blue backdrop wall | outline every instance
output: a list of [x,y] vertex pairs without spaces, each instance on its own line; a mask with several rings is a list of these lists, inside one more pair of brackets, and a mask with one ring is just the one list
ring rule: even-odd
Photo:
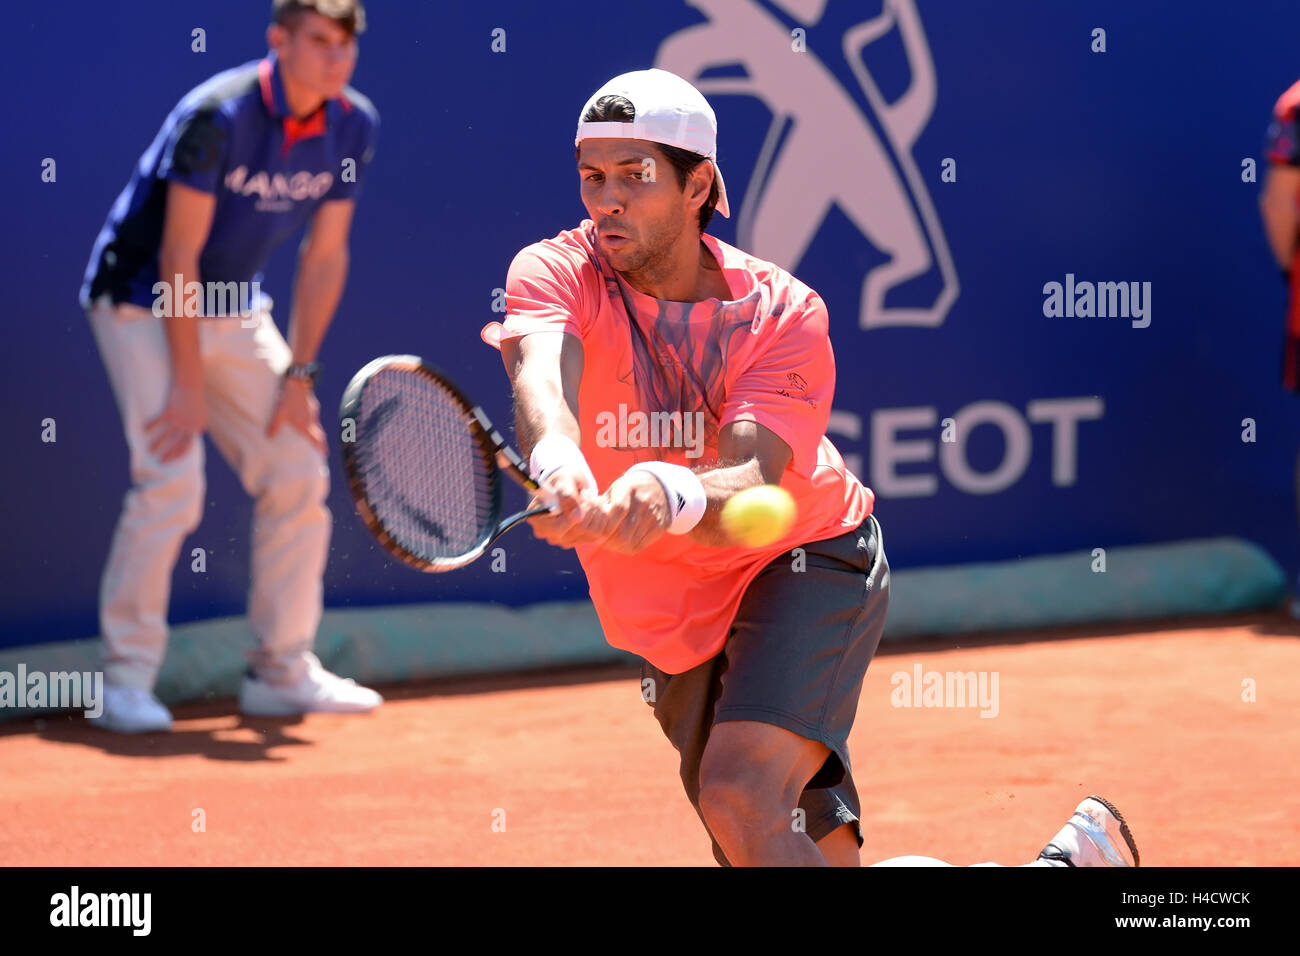
[[[909,0],[709,0],[616,5],[520,2],[372,4],[354,82],[383,114],[379,147],[356,218],[349,286],[322,352],[327,427],[351,372],[378,354],[416,351],[453,370],[500,422],[511,417],[500,357],[478,340],[515,251],[581,221],[571,142],[579,106],[610,75],[659,64],[697,81],[719,113],[721,163],[737,214],[709,231],[793,270],[827,300],[839,373],[831,438],[874,490],[895,567],[953,564],[1231,533],[1261,543],[1288,569],[1299,559],[1294,485],[1300,402],[1278,384],[1283,294],[1258,224],[1258,183],[1243,181],[1243,161],[1260,163],[1272,103],[1300,72],[1294,52],[1300,9],[1284,0],[1251,0],[1225,12],[1208,3]],[[7,194],[3,260],[7,334],[0,358],[6,395],[0,647],[96,635],[96,590],[129,472],[119,418],[76,292],[93,241],[108,208],[171,106],[206,76],[263,54],[267,0],[138,0],[127,6],[58,1],[11,12],[6,84],[11,121],[0,158]],[[386,558],[363,529],[342,484],[333,441],[335,532],[325,588],[330,607],[449,599],[525,603],[586,595],[577,561],[512,532],[504,575],[483,564],[448,576],[422,576]],[[210,445],[206,512],[183,551],[207,550],[206,574],[181,561],[174,578],[173,622],[241,612],[247,585],[249,501]],[[1044,286],[1071,281],[1139,283],[1140,316],[1047,317]],[[277,253],[265,283],[286,320],[294,252],[292,242]],[[53,418],[58,440],[42,442],[42,420]],[[44,159],[56,160],[57,180],[41,181]],[[205,30],[206,52],[192,51],[194,29]],[[941,440],[951,417],[957,441]]]

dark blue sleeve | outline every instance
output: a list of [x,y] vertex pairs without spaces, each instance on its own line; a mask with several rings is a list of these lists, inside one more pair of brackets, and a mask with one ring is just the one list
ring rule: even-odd
[[178,122],[167,142],[159,165],[158,178],[168,181],[181,183],[194,189],[210,194],[216,194],[221,181],[229,148],[230,121],[218,108],[207,106],[198,108]]
[[358,118],[358,134],[353,137],[351,150],[342,157],[341,165],[331,189],[324,197],[324,201],[343,200],[355,200],[359,197],[366,173],[375,153],[379,123],[378,114],[371,112],[361,112]]

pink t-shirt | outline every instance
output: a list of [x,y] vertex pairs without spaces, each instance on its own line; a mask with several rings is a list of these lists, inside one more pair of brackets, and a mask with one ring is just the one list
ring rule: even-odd
[[796,499],[797,519],[786,537],[765,548],[707,547],[682,536],[665,535],[635,556],[587,545],[576,547],[605,636],[611,645],[640,655],[668,674],[684,672],[721,651],[746,587],[769,561],[803,543],[834,537],[858,526],[872,511],[875,496],[851,474],[825,433],[834,392],[835,370],[825,305],[815,292],[785,271],[705,234],[701,239],[719,261],[734,299],[675,302],[655,299],[631,288],[599,254],[593,221],[584,220],[578,227],[524,248],[512,261],[506,283],[507,319],[483,329],[488,344],[538,331],[564,331],[582,339],[585,366],[579,393],[580,446],[602,491],[634,463],[656,459],[694,468],[716,462],[720,428],[735,421],[753,421],[773,431],[789,445],[793,457],[780,483]]

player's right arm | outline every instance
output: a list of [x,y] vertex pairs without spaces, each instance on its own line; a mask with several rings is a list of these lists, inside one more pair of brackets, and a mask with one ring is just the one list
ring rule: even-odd
[[[584,356],[581,339],[576,335],[559,331],[538,331],[519,337],[502,340],[501,351],[514,392],[517,437],[521,451],[528,458],[542,438],[567,440],[580,447],[581,433],[577,418],[578,394],[584,367]],[[541,484],[557,501],[561,513],[533,518],[529,522],[538,536],[557,546],[570,547],[591,538],[577,527],[598,491],[585,468],[562,466],[547,476]]]
[[216,202],[215,196],[174,181],[168,183],[165,219],[159,251],[159,280],[171,286],[171,313],[162,317],[171,362],[171,384],[163,411],[144,426],[150,439],[150,449],[162,462],[170,461],[184,454],[206,427],[206,405],[203,395],[203,378],[199,344],[198,316],[187,314],[185,289],[188,282],[200,282],[199,259],[210,231]]
[[580,445],[581,434],[577,419],[578,393],[584,366],[584,356],[581,341],[577,336],[561,331],[538,331],[521,337],[502,340],[501,351],[514,392],[517,434],[520,450],[528,457],[540,438],[551,433],[561,434]]
[[505,281],[507,319],[500,328],[499,347],[513,390],[518,444],[543,488],[557,500],[558,512],[529,520],[536,535],[553,544],[569,547],[592,540],[591,531],[577,527],[598,496],[597,486],[580,448],[579,391],[584,371],[584,338],[593,313],[592,294],[597,277],[586,272],[586,262],[554,244],[542,242],[524,248],[512,261]]

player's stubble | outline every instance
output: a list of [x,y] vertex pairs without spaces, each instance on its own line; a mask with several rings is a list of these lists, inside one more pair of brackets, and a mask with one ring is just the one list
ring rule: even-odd
[[609,230],[632,240],[631,247],[611,249],[602,238],[606,227],[598,222],[597,228],[602,237],[600,243],[601,251],[612,268],[621,274],[635,288],[653,288],[672,277],[671,251],[673,244],[681,237],[686,221],[685,211],[674,203],[662,218],[638,224],[634,236],[625,224],[608,225]]

